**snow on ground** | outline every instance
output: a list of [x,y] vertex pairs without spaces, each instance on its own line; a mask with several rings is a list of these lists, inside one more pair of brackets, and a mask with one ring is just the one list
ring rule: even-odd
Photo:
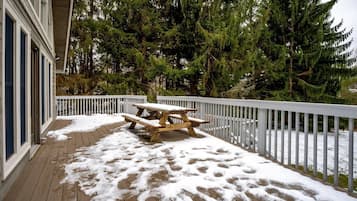
[[68,138],[67,134],[71,133],[72,132],[86,132],[93,131],[102,126],[108,124],[125,121],[124,120],[124,118],[119,114],[112,115],[100,114],[94,114],[96,115],[85,116],[87,115],[73,116],[61,116],[57,117],[57,120],[71,120],[71,124],[62,129],[51,131],[49,131],[47,135],[56,139],[57,140],[67,140]]
[[[229,201],[234,200],[339,200],[349,201],[357,200],[328,186],[285,168],[259,156],[232,145],[206,134],[201,138],[189,138],[152,144],[130,132],[123,127],[120,131],[102,138],[96,145],[77,149],[71,161],[65,165],[66,178],[62,181],[68,183],[78,183],[81,189],[88,195],[92,196],[93,200],[143,200],[175,200],[179,201],[194,200],[225,200]],[[171,132],[164,135],[185,135]]]
[[[348,174],[348,146],[349,140],[348,131],[340,131],[339,138],[339,172],[346,174]],[[328,133],[327,142],[327,164],[328,174],[333,174],[334,162],[334,150],[335,137],[333,133]],[[323,135],[318,133],[317,138],[317,167],[318,171],[323,172]],[[313,142],[314,135],[310,133],[308,136],[308,165],[312,170],[313,162],[313,151],[314,147]],[[299,134],[299,165],[304,165],[304,151],[305,135],[302,131]],[[291,160],[292,164],[295,164],[296,152],[296,132],[292,131],[291,136]],[[286,130],[284,133],[284,164],[287,164],[288,158],[288,133]],[[281,141],[282,137],[280,129],[277,133],[277,158],[280,162],[281,156],[282,145]],[[275,154],[275,133],[276,132],[272,131],[271,140],[272,144],[271,149],[271,155],[274,156]],[[268,133],[267,136],[267,150],[269,150],[269,144]],[[354,145],[357,146],[357,138],[354,136]],[[357,149],[353,149],[354,156],[357,156]],[[357,177],[357,170],[355,167],[354,172],[354,176]],[[354,157],[354,164],[357,164],[357,157]],[[354,133],[356,137],[357,133]]]

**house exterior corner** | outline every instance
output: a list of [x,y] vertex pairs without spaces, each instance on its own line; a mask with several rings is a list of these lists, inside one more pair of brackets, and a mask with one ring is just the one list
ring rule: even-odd
[[[71,11],[73,0],[0,0],[0,42],[1,46],[0,53],[0,131],[0,201],[2,197],[7,192],[13,182],[23,169],[26,163],[37,151],[43,137],[56,117],[55,92],[55,78],[59,61],[62,69],[65,64],[65,59],[67,52],[68,42],[62,41],[64,37],[68,41],[68,31],[55,35],[54,31],[59,20],[66,21],[65,25],[70,26]],[[53,14],[57,12],[56,8],[62,10],[67,9],[68,13],[65,18],[59,19]],[[64,3],[59,5],[59,1]],[[58,55],[62,56],[58,60]]]

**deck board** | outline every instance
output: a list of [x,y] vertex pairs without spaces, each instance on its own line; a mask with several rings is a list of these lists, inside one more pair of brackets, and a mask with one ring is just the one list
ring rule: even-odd
[[63,155],[67,152],[66,151],[65,141],[61,141],[60,144],[61,145],[58,151],[57,165],[56,165],[54,170],[53,172],[53,176],[52,181],[50,185],[50,189],[47,197],[47,201],[60,201],[62,197],[63,190],[63,186],[60,183],[64,175],[63,171],[61,169],[60,164],[64,164],[66,161],[66,157]]
[[[4,201],[63,201],[74,200],[87,201],[91,198],[82,192],[77,184],[60,184],[65,175],[64,170],[64,164],[68,162],[76,149],[80,147],[93,145],[101,138],[114,132],[114,129],[118,128],[126,122],[107,125],[90,132],[78,132],[69,134],[70,139],[63,141],[56,141],[52,139],[48,139],[39,149],[33,158],[25,166],[23,170],[5,197]],[[61,128],[68,125],[69,121],[57,120],[51,127],[53,130]]]

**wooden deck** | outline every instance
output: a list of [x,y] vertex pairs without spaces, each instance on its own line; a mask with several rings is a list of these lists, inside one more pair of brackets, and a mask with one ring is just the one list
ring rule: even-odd
[[[71,139],[64,141],[56,141],[52,139],[48,139],[40,148],[34,157],[26,165],[23,171],[11,188],[10,192],[5,196],[5,201],[61,201],[76,200],[81,201],[90,200],[90,197],[86,196],[79,188],[77,185],[61,184],[61,181],[64,177],[64,172],[63,165],[69,160],[71,155],[76,149],[80,147],[93,145],[101,138],[112,133],[124,123],[117,123],[115,124],[107,125],[97,129],[96,131],[90,132],[73,133],[69,134]],[[71,121],[57,120],[53,125],[52,130],[56,130],[67,125]]]

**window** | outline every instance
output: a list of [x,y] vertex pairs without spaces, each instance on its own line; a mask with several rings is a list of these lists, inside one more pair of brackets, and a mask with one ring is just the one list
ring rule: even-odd
[[26,104],[26,77],[27,57],[27,44],[26,46],[27,40],[27,36],[25,32],[21,30],[20,37],[20,131],[21,145],[22,145],[27,141],[26,136],[27,131],[26,126],[26,119],[27,121],[26,114]]
[[10,16],[6,14],[5,17],[5,106],[4,110],[5,114],[5,133],[6,159],[9,159],[13,155],[15,151],[14,124],[14,112],[15,114],[14,107],[14,68],[15,70],[14,61],[14,21]]
[[42,126],[45,122],[45,95],[46,97],[45,90],[45,57],[43,54],[41,57],[41,118]]

